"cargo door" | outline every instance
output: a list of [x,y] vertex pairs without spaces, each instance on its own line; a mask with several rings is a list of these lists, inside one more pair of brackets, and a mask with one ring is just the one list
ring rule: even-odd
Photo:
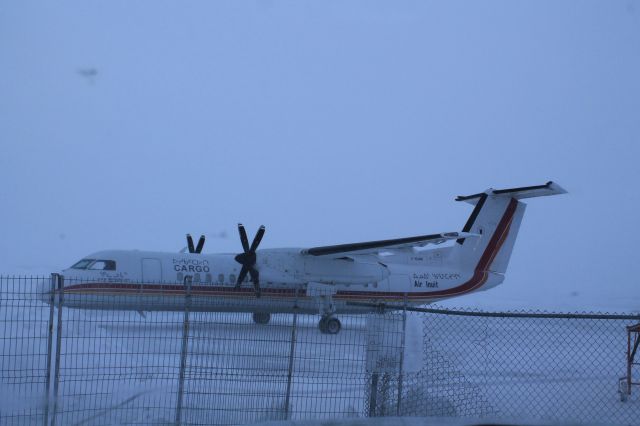
[[162,282],[162,268],[161,261],[156,258],[142,258],[142,281],[145,283]]

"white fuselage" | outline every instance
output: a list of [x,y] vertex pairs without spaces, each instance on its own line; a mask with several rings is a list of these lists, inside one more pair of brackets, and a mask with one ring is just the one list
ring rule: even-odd
[[354,305],[347,302],[370,304],[385,303],[419,305],[477,290],[490,288],[502,282],[504,275],[461,265],[450,246],[420,251],[409,249],[381,255],[353,255],[342,257],[315,257],[302,255],[300,249],[272,249],[258,250],[256,267],[260,273],[261,298],[257,298],[248,277],[238,289],[235,282],[242,266],[236,262],[233,254],[218,254],[214,255],[139,251],[103,251],[92,254],[85,259],[104,262],[95,264],[102,266],[109,260],[112,270],[80,269],[67,269],[62,272],[65,278],[63,292],[65,306],[92,309],[108,309],[148,311],[155,310],[184,310],[187,292],[185,278],[191,276],[190,309],[199,311],[291,312],[296,308],[299,312],[318,313],[318,294],[324,292],[331,295],[338,313],[371,311],[371,307]]

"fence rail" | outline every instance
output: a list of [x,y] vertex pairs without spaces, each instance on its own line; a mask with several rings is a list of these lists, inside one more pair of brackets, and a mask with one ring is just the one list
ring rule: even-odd
[[45,277],[0,277],[0,424],[76,425],[113,424],[204,424],[237,425],[269,420],[337,419],[351,417],[402,416],[446,416],[498,420],[578,422],[640,424],[640,400],[635,393],[622,403],[617,380],[626,374],[627,326],[638,323],[640,316],[623,314],[520,312],[488,312],[388,305],[359,304],[376,309],[365,315],[339,315],[344,328],[337,336],[319,333],[316,316],[295,312],[273,315],[269,324],[256,324],[248,312],[203,312],[192,308],[187,290],[184,311],[167,312],[140,305],[138,310],[88,310],[66,307],[63,290],[54,298],[51,289],[63,289],[63,276]]

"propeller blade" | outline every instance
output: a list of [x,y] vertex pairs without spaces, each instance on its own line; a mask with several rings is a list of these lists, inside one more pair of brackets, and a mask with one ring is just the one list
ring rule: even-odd
[[194,247],[193,240],[190,234],[187,234],[186,236],[188,245],[188,249],[189,253],[194,253]]
[[201,235],[196,248],[195,249],[195,253],[201,253],[202,250],[205,242],[205,235]]
[[240,288],[240,287],[242,283],[245,279],[247,275],[250,271],[247,267],[243,265],[239,275],[238,276],[236,283],[235,288]]
[[243,225],[239,223],[238,226],[240,237],[244,252],[239,254],[234,257],[235,261],[241,264],[242,268],[238,277],[235,288],[239,288],[246,278],[249,273],[255,290],[256,298],[261,296],[259,281],[259,271],[255,268],[256,260],[256,250],[260,243],[265,233],[265,227],[261,226],[257,232],[252,242],[251,247],[249,247],[246,231]]
[[251,252],[255,252],[262,239],[265,232],[265,227],[261,226],[257,232],[255,236],[251,246],[250,249]]
[[249,269],[250,276],[251,274],[251,279],[253,283],[255,291],[256,297],[259,298],[261,294],[260,295],[259,276],[259,271],[253,267]]
[[239,223],[238,228],[242,245],[245,253],[249,251],[249,247],[247,235],[245,229],[243,225]]

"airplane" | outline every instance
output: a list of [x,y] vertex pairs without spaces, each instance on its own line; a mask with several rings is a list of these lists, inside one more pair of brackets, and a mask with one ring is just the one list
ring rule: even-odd
[[256,324],[267,324],[272,313],[287,313],[320,314],[319,329],[323,334],[336,334],[342,329],[338,314],[372,312],[377,304],[399,303],[408,306],[418,306],[444,299],[493,288],[504,281],[506,271],[526,206],[522,199],[567,193],[559,184],[550,181],[542,185],[495,190],[491,188],[477,194],[456,197],[456,201],[464,201],[475,206],[461,232],[449,232],[401,238],[306,248],[258,249],[266,229],[261,225],[250,246],[244,225],[237,224],[243,252],[239,254],[203,254],[204,234],[195,246],[191,236],[187,235],[188,253],[175,253],[129,250],[100,251],[87,256],[62,272],[64,285],[52,295],[48,289],[42,289],[41,300],[58,304],[62,293],[63,305],[71,308],[148,311],[183,311],[188,300],[190,311],[217,312],[250,312]]

